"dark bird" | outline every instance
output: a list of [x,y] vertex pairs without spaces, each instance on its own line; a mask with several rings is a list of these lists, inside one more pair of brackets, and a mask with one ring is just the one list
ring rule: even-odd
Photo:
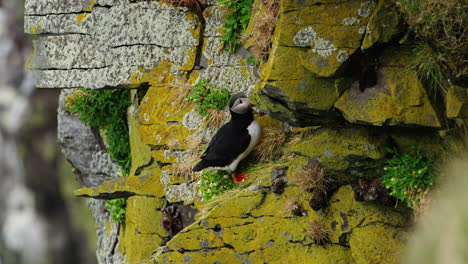
[[241,183],[247,176],[245,173],[235,174],[235,171],[240,161],[248,155],[259,141],[261,133],[261,128],[254,118],[252,110],[253,106],[247,98],[245,94],[241,92],[234,95],[230,102],[229,108],[231,115],[231,120],[220,128],[212,138],[206,150],[201,157],[201,161],[193,168],[193,171],[199,171],[206,168],[224,170],[231,172],[234,183]]

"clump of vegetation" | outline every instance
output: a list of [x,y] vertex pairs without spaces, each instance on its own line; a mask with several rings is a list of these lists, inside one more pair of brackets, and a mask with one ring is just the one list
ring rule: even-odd
[[468,65],[465,60],[468,56],[468,38],[466,22],[467,13],[466,2],[457,0],[447,0],[443,1],[435,0],[395,0],[409,27],[410,31],[414,36],[415,41],[422,44],[418,45],[421,50],[415,54],[415,66],[418,70],[418,74],[423,78],[435,78],[430,83],[437,84],[439,88],[442,77],[439,77],[439,69],[434,66],[439,65],[441,71],[450,78],[454,79],[468,75]]
[[109,200],[107,201],[105,206],[114,221],[120,224],[124,225],[125,223],[127,199],[123,198],[119,198],[117,199]]
[[440,91],[446,92],[445,85],[445,77],[443,72],[443,68],[438,58],[439,55],[426,43],[420,41],[413,50],[414,51],[413,66],[409,69],[415,70],[418,76],[428,89],[430,94],[432,98],[437,98],[437,93]]
[[173,174],[182,176],[186,179],[191,179],[193,165],[198,159],[199,153],[196,151],[189,153],[188,157],[186,157],[179,162],[171,164],[171,171]]
[[130,96],[130,91],[123,89],[95,90],[93,89],[77,89],[66,98],[66,108],[72,113],[77,115],[81,121],[90,126],[94,126],[104,130],[104,136],[108,145],[108,151],[111,157],[122,169],[122,175],[128,176],[131,164],[129,136],[129,132],[127,122],[127,108],[131,105]]
[[285,131],[281,129],[276,129],[268,127],[262,129],[262,135],[261,140],[254,150],[254,154],[257,158],[259,162],[267,162],[279,158],[282,154],[282,148],[286,143],[288,138]]
[[201,81],[194,84],[192,89],[189,94],[186,100],[193,101],[197,107],[197,112],[202,116],[206,117],[209,113],[209,109],[215,109],[222,110],[229,104],[231,97],[229,90],[225,89],[218,89],[208,85],[206,79],[202,79]]
[[187,83],[175,83],[177,84],[172,84],[168,86],[171,88],[177,90],[177,91],[172,99],[175,104],[180,106],[182,108],[186,107],[190,101],[186,100],[186,99],[192,89],[191,85]]
[[328,236],[330,232],[323,223],[316,221],[315,221],[310,224],[308,229],[306,231],[307,234],[314,244],[323,246],[325,243],[329,242],[329,238]]
[[318,164],[303,168],[293,175],[293,182],[299,186],[307,191],[314,191],[317,193],[326,193],[327,189],[328,180],[325,176],[325,168]]
[[234,53],[241,43],[240,39],[240,35],[244,33],[248,26],[250,20],[252,9],[253,0],[219,0],[223,5],[231,9],[231,14],[227,18],[227,20],[224,25],[224,32],[222,38],[222,42],[225,48],[229,52]]
[[270,48],[271,40],[275,27],[278,18],[279,10],[279,0],[265,0],[261,2],[265,11],[256,13],[259,15],[254,19],[255,23],[252,30],[254,35],[256,36],[252,44],[250,50],[254,53],[257,60],[264,60],[267,56],[268,52]]
[[204,170],[201,176],[200,183],[200,189],[202,196],[205,201],[210,201],[212,198],[221,194],[228,190],[236,188],[236,184],[232,180],[229,172],[224,171]]
[[384,186],[390,190],[390,195],[391,195],[406,203],[411,208],[415,208],[423,197],[427,194],[433,184],[435,179],[434,166],[434,160],[424,156],[418,151],[413,150],[413,152],[400,154],[397,150],[393,149],[387,149],[394,156],[385,162],[387,166],[384,167],[385,173],[381,180]]
[[188,149],[194,149],[199,147],[202,146],[203,142],[203,138],[197,135],[192,135],[186,138],[186,142],[188,147]]
[[207,122],[207,126],[213,128],[218,128],[222,126],[223,125],[226,118],[225,113],[223,110],[215,109],[209,109],[208,113]]

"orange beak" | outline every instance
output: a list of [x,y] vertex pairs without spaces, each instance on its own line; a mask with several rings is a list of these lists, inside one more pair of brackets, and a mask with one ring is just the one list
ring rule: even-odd
[[255,106],[251,103],[249,103],[248,107],[251,108],[253,108]]

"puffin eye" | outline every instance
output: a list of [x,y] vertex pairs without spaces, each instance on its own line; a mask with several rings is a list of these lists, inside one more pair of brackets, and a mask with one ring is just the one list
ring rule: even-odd
[[240,99],[239,98],[239,103],[242,104],[244,102]]

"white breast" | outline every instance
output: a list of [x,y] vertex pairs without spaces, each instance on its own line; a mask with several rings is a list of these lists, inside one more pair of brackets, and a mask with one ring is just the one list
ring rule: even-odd
[[246,150],[242,153],[228,166],[227,166],[229,170],[233,172],[237,167],[238,163],[248,155],[258,143],[261,135],[261,128],[257,121],[255,119],[247,128],[248,132],[251,137],[251,140]]

